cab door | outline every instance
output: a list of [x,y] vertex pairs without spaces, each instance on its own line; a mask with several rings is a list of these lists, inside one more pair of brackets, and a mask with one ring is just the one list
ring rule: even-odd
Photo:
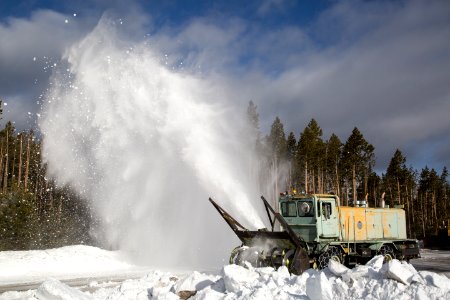
[[320,199],[318,202],[318,210],[317,210],[320,215],[318,217],[321,227],[319,231],[319,237],[326,238],[338,237],[338,228],[339,230],[338,222],[336,204],[334,199]]

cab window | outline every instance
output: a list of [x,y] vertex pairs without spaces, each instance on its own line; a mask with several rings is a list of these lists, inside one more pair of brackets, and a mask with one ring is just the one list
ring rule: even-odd
[[313,217],[314,215],[314,210],[313,201],[298,201],[297,205],[298,207],[298,215],[301,217]]
[[295,217],[297,216],[296,209],[296,203],[294,202],[282,202],[281,205],[281,212],[283,217]]
[[327,202],[322,202],[322,214],[325,219],[329,219],[332,213],[332,207],[331,203]]

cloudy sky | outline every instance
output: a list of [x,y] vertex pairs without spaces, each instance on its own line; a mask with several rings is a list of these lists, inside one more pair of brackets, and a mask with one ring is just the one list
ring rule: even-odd
[[261,128],[265,133],[276,116],[281,118],[287,132],[294,131],[296,137],[313,117],[323,129],[325,139],[335,132],[344,143],[355,125],[376,148],[377,170],[382,171],[398,147],[407,157],[407,163],[419,169],[427,165],[441,170],[443,166],[450,167],[450,35],[450,1],[305,1],[283,0],[249,1],[129,1],[85,0],[66,1],[24,0],[24,1],[0,1],[0,99],[6,102],[3,121],[14,120],[17,128],[26,129],[35,126],[35,121],[54,66],[59,64],[65,50],[92,30],[104,14],[122,28],[124,43],[146,40],[169,59],[172,66],[218,79],[233,104],[241,105],[244,112],[250,99],[257,104],[261,120]]

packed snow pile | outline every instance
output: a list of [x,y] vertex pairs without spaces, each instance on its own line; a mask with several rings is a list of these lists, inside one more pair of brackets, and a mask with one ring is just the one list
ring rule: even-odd
[[[138,280],[127,280],[120,285],[112,288],[102,288],[89,292],[82,292],[53,279],[46,280],[34,293],[28,292],[27,298],[32,299],[185,299],[307,299],[315,300],[342,299],[450,299],[450,279],[435,273],[424,271],[416,271],[412,265],[396,260],[383,264],[383,257],[377,256],[365,265],[360,265],[350,269],[332,260],[328,268],[321,271],[311,269],[298,276],[290,274],[286,267],[280,267],[277,271],[270,267],[262,268],[243,267],[235,265],[227,265],[222,268],[220,275],[214,275],[195,272],[178,277],[170,273],[155,271]],[[18,294],[10,294],[11,298],[5,293],[2,298],[10,299]]]

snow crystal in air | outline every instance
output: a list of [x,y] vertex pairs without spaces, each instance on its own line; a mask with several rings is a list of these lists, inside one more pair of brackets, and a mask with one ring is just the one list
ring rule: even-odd
[[144,43],[126,42],[117,32],[118,22],[103,18],[94,30],[66,52],[66,62],[58,64],[46,99],[39,125],[44,136],[43,147],[49,173],[61,184],[70,184],[89,201],[101,222],[101,237],[111,246],[127,250],[134,258],[163,267],[186,265],[190,268],[218,267],[236,242],[234,235],[215,212],[208,201],[210,195],[250,230],[265,227],[260,217],[265,215],[259,195],[258,176],[254,176],[254,146],[245,134],[245,118],[242,108],[229,107],[227,100],[216,83],[187,70],[181,73],[168,68],[161,59],[165,56]]

